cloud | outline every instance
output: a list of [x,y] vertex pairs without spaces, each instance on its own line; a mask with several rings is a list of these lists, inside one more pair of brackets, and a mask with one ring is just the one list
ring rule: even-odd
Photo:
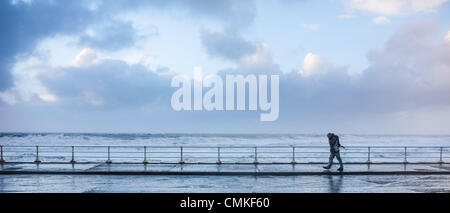
[[191,17],[208,18],[220,21],[224,24],[227,29],[239,30],[247,27],[253,23],[254,18],[256,15],[256,7],[252,0],[247,1],[237,0],[194,0],[190,1],[180,0],[151,1],[145,0],[136,0],[132,1],[122,0],[118,0],[113,3],[105,3],[100,6],[101,10],[113,11],[142,9],[148,8],[185,10]]
[[[110,22],[103,24],[96,24],[100,26],[93,26],[92,29],[89,29],[88,32],[80,36],[79,41],[79,46],[87,46],[92,48],[101,49],[108,51],[113,51],[117,50],[134,45],[138,38],[138,34],[132,24],[133,23],[122,21],[116,21],[112,23]],[[148,37],[153,35],[147,35]]]
[[97,59],[97,55],[94,50],[93,50],[90,48],[85,48],[77,55],[73,63],[74,66],[79,66],[77,67],[86,66],[90,64],[93,64],[96,59]]
[[400,107],[408,108],[430,106],[446,105],[450,104],[450,49],[442,41],[437,43],[434,41],[438,34],[439,28],[435,21],[426,21],[414,22],[409,24],[394,34],[386,43],[383,48],[371,51],[368,55],[370,65],[368,69],[364,71],[363,82],[365,82],[364,89],[368,96],[375,99],[384,99],[390,105],[395,105],[398,107],[390,107],[393,109]]
[[248,54],[247,54],[240,58],[239,64],[240,68],[247,72],[256,73],[270,73],[274,74],[276,73],[280,73],[281,71],[279,67],[273,60],[273,59],[269,46],[265,43],[258,43],[255,52]]
[[214,1],[202,0],[196,0],[192,2],[188,2],[183,0],[178,0],[177,4],[182,2],[186,4],[191,10],[193,14],[205,14],[208,16],[218,18],[226,23],[226,28],[230,29],[239,30],[247,27],[252,24],[256,15],[256,7],[252,0],[248,1],[236,0]]
[[229,60],[238,60],[245,55],[252,53],[256,51],[256,45],[250,42],[245,40],[241,37],[235,32],[212,32],[205,30],[201,34],[201,39],[203,47],[205,48],[208,54],[212,56]]
[[83,49],[76,57],[72,66],[58,67],[52,67],[45,64],[45,62],[37,61],[21,67],[15,73],[17,81],[17,85],[0,94],[1,99],[5,102],[11,105],[40,105],[48,107],[55,106],[59,106],[63,109],[80,110],[98,110],[130,108],[137,108],[157,103],[169,103],[172,90],[170,87],[170,79],[173,74],[168,69],[160,68],[154,71],[141,64],[129,64],[124,61],[98,58],[95,52],[91,49]]
[[399,15],[413,13],[434,11],[438,7],[443,4],[449,0],[387,0],[346,0],[347,4],[354,9],[366,11],[383,15]]
[[331,65],[325,60],[318,55],[312,53],[308,53],[304,58],[302,68],[300,72],[303,76],[309,76],[318,74],[323,73],[329,70]]
[[238,67],[231,69],[223,69],[219,72],[223,74],[227,73],[230,74],[235,73],[239,74],[246,73],[273,73],[271,74],[281,73],[280,67],[274,62],[268,44],[261,42],[252,42],[245,39],[238,33],[234,31],[217,32],[203,31],[201,38],[202,44],[210,56],[225,59],[235,63]]
[[447,33],[446,38],[445,36],[445,40],[449,45],[450,43],[450,29]]
[[249,74],[266,74],[270,75],[275,74],[282,74],[282,70],[280,69],[279,65],[274,62],[270,49],[268,45],[264,43],[256,43],[256,51],[244,55],[237,60],[233,61],[236,63],[236,67],[234,68],[223,69],[219,71],[219,75],[232,74],[244,75]]
[[[408,24],[397,31],[383,46],[368,53],[369,67],[360,74],[349,74],[347,66],[335,66],[318,54],[308,52],[303,59],[301,68],[297,71],[281,74],[280,79],[280,123],[288,123],[295,125],[297,119],[298,123],[310,123],[318,128],[330,128],[334,125],[328,126],[329,122],[345,123],[360,122],[362,126],[370,126],[365,122],[373,122],[385,125],[404,125],[396,128],[406,131],[413,125],[405,120],[424,120],[435,123],[447,123],[435,112],[450,108],[450,50],[443,39],[436,43],[439,33],[439,27],[435,22],[426,20]],[[271,61],[272,73],[277,71],[277,64]],[[247,71],[244,66],[239,66],[234,73],[238,73],[241,69]],[[415,124],[418,130],[423,127],[423,123]],[[406,113],[409,115],[407,119],[399,116]],[[403,120],[407,123],[398,123],[398,119]],[[270,56],[270,52],[265,54]],[[353,124],[353,128],[357,129]]]
[[17,56],[31,54],[38,42],[46,38],[57,35],[63,35],[80,36],[79,45],[110,51],[113,51],[133,45],[137,38],[136,31],[131,23],[116,19],[117,15],[124,12],[138,10],[144,8],[175,9],[188,11],[191,16],[203,18],[207,17],[222,22],[227,29],[239,30],[248,26],[252,23],[255,15],[255,8],[252,1],[240,1],[236,0],[216,1],[199,0],[191,1],[178,0],[158,1],[148,1],[144,0],[128,1],[119,0],[113,2],[100,0],[96,1],[81,0],[77,1],[66,0],[56,1],[47,0],[37,1],[11,1],[5,0],[0,2],[0,27],[3,32],[0,36],[0,45],[2,49],[0,53],[0,92],[13,86],[12,68]]
[[[375,113],[390,113],[436,107],[450,107],[450,50],[443,40],[437,43],[435,41],[439,34],[438,25],[432,21],[421,21],[411,23],[397,31],[381,48],[373,50],[368,53],[369,67],[358,75],[350,75],[347,71],[347,67],[335,67],[325,59],[317,54],[309,53],[304,57],[300,75],[295,72],[287,74],[285,81],[291,83],[281,83],[286,91],[293,90],[289,95],[283,93],[283,97],[290,97],[298,101],[294,106],[303,103],[311,106],[308,110],[314,110],[319,109],[323,112],[334,113],[354,112]],[[334,107],[323,106],[324,99],[326,104]]]
[[13,85],[12,78],[10,71],[15,61],[15,57],[19,54],[26,54],[31,51],[40,39],[60,33],[67,33],[68,34],[77,32],[84,28],[92,19],[95,14],[86,8],[81,1],[45,1],[32,1],[28,3],[16,1],[15,3],[8,1],[0,1],[0,27],[3,31],[0,35],[0,46],[2,46],[0,53],[0,91],[8,88]]
[[[56,98],[61,101],[60,103],[66,106],[79,107],[84,107],[98,109],[110,109],[128,107],[138,108],[138,107],[154,103],[161,99],[168,100],[171,94],[170,81],[170,76],[161,71],[157,72],[148,69],[144,66],[139,64],[132,64],[130,65],[123,61],[106,59],[97,59],[93,60],[91,50],[83,50],[77,57],[78,62],[82,61],[84,63],[76,63],[77,66],[64,67],[58,68],[41,73],[38,78],[51,94]],[[83,60],[86,58],[90,60]]]
[[14,65],[13,69],[14,82],[14,86],[0,93],[0,98],[6,103],[11,105],[22,104],[22,103],[31,105],[32,106],[42,104],[42,103],[55,101],[57,98],[47,91],[47,90],[40,82],[36,77],[41,73],[51,69],[42,59],[37,57],[31,56],[29,58]]
[[[282,105],[295,107],[301,105],[306,106],[301,110],[296,108],[284,107],[285,113],[304,115],[308,112],[322,113],[331,115],[335,113],[345,114],[350,113],[395,113],[401,111],[440,106],[444,107],[450,105],[450,75],[450,49],[442,40],[437,45],[434,41],[439,33],[438,25],[433,21],[422,21],[411,23],[397,31],[383,46],[368,53],[369,67],[360,74],[349,74],[347,66],[335,66],[317,53],[307,53],[302,60],[301,67],[298,71],[283,74],[278,65],[273,60],[268,45],[256,42],[257,48],[254,53],[240,54],[240,59],[234,57],[237,67],[233,69],[225,69],[220,73],[236,73],[240,74],[251,73],[277,73],[282,75],[280,84]],[[225,49],[218,48],[214,54],[218,54]],[[241,45],[228,46],[233,49]],[[214,45],[221,46],[220,41]]]
[[385,24],[389,24],[392,22],[389,19],[383,16],[379,16],[372,19],[372,21],[373,23],[378,25]]

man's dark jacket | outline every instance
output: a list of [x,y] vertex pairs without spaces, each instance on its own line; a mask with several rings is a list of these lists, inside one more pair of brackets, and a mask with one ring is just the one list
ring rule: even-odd
[[339,152],[339,147],[341,147],[339,140],[339,137],[338,136],[333,134],[329,139],[330,151],[331,153],[335,153]]

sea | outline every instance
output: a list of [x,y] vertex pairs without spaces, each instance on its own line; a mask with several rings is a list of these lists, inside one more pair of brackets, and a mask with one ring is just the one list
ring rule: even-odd
[[[80,133],[0,133],[0,145],[25,146],[77,146],[81,145],[104,146],[112,146],[116,145],[125,146],[223,146],[325,146],[328,145],[326,133],[322,134],[152,134],[148,133],[130,134]],[[450,135],[371,135],[349,134],[339,134],[341,145],[348,146],[450,146]]]

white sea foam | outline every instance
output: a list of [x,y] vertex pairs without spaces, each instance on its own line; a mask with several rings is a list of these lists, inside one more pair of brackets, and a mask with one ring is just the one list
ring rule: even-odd
[[[153,146],[218,146],[222,145],[247,146],[288,146],[292,145],[305,146],[327,146],[327,140],[325,135],[311,134],[286,134],[280,135],[246,134],[89,134],[67,133],[0,133],[0,145],[31,146],[37,145],[42,146],[103,145],[144,146],[142,145]],[[413,135],[360,135],[345,134],[340,135],[341,143],[348,146],[450,146],[450,135],[431,136]]]

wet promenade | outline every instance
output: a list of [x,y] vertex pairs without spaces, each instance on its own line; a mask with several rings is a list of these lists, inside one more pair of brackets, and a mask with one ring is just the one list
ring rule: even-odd
[[120,163],[107,164],[105,163],[79,163],[75,164],[63,163],[42,163],[38,164],[32,163],[4,163],[0,165],[0,175],[40,174],[63,175],[246,175],[265,176],[263,175],[276,176],[309,175],[429,175],[450,175],[450,164],[433,164],[429,163],[425,164],[404,164],[400,163],[382,164],[346,164],[344,172],[340,172],[336,171],[338,165],[335,165],[329,170],[322,169],[323,164],[223,164],[219,165],[215,164],[142,164]]

